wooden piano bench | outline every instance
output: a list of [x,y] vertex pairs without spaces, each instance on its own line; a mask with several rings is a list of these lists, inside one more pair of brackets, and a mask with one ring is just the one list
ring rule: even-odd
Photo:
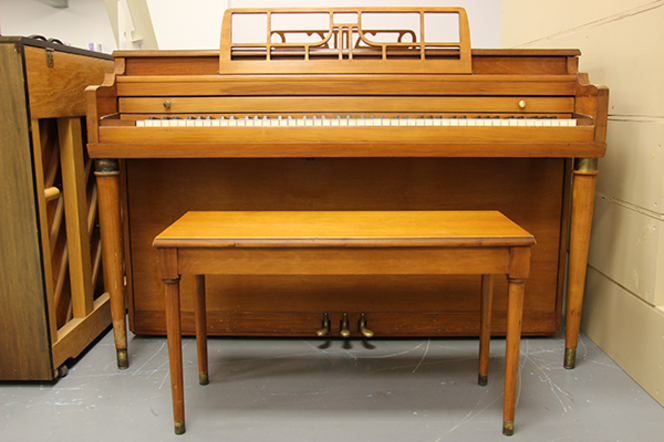
[[506,274],[508,281],[508,306],[503,433],[509,435],[513,434],[524,287],[529,272],[531,246],[535,244],[535,238],[498,211],[336,211],[332,212],[188,212],[155,238],[153,245],[157,248],[159,274],[165,289],[167,333],[175,427],[177,435],[185,432],[179,285],[180,275],[195,274],[195,316],[200,385],[208,383],[205,289],[205,275],[372,275],[471,274],[482,275],[479,383],[484,386],[487,382],[493,275]]

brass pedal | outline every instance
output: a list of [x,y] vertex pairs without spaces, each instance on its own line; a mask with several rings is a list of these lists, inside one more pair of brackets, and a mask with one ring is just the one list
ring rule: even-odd
[[340,335],[344,338],[349,338],[351,334],[349,329],[348,314],[344,312],[343,317],[341,324],[341,328]]
[[328,313],[324,313],[324,317],[322,323],[322,328],[316,331],[316,336],[321,337],[326,336],[330,331],[330,323]]
[[374,332],[371,330],[367,328],[367,325],[364,312],[362,313],[360,317],[359,324],[359,329],[361,334],[366,338],[371,338],[374,336]]

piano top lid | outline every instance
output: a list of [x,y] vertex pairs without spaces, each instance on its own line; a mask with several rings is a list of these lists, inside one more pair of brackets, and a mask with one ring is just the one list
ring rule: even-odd
[[[560,48],[477,48],[471,50],[472,57],[494,56],[515,57],[553,57],[551,56],[573,57],[580,56],[582,52],[578,49]],[[219,57],[221,51],[215,50],[117,50],[112,53],[112,58],[134,58],[143,57],[147,58],[170,57]]]
[[224,15],[220,45],[219,72],[226,74],[392,74],[425,73],[472,74],[470,35],[466,11],[462,8],[404,8],[350,8],[304,8],[228,9]]

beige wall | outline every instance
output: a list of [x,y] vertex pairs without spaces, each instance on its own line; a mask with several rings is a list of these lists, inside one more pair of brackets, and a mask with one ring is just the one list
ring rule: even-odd
[[[563,0],[549,1],[503,0],[501,46],[506,47],[572,47],[581,49],[580,71],[589,73],[592,82],[610,86],[610,102],[607,155],[600,163],[582,327],[584,332],[657,400],[664,405],[664,150],[664,26],[664,0]],[[583,364],[583,354],[580,348],[578,366]]]

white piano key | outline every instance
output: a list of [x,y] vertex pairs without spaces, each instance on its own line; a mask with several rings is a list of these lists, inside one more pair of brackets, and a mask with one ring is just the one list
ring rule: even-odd
[[284,118],[280,116],[276,118],[261,117],[257,116],[236,118],[232,116],[228,118],[213,119],[209,117],[203,118],[199,117],[195,119],[191,118],[183,119],[165,117],[161,119],[157,118],[140,120],[135,121],[135,127],[226,127],[230,126],[251,127],[282,127],[286,126],[301,127],[346,126],[384,127],[388,126],[401,127],[444,126],[478,127],[482,126],[491,127],[577,127],[577,120],[573,119],[543,118],[415,118],[395,117],[391,118],[379,117],[345,117],[329,118],[316,116],[312,117],[295,118],[291,116]]

